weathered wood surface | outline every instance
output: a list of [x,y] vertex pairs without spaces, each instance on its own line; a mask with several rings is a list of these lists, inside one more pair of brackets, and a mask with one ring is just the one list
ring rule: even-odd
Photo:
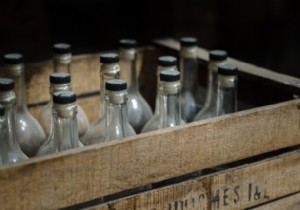
[[[300,151],[296,150],[279,156],[239,167],[225,170],[220,172],[169,186],[153,190],[99,205],[87,209],[94,210],[141,210],[145,209],[150,210],[194,210],[198,209],[205,210],[214,210],[218,209],[227,210],[237,210],[251,207],[300,191]],[[258,210],[267,209],[290,209],[286,207],[291,206],[300,201],[298,195],[293,197],[266,204],[254,209]]]
[[[270,80],[292,87],[296,90],[300,88],[300,79],[273,71],[268,69],[251,64],[235,59],[229,56],[228,61],[230,63],[234,64],[239,67],[239,70],[246,73],[250,75],[252,75],[258,78]],[[158,44],[159,46],[163,46],[178,51],[180,47],[179,41],[174,39],[168,38],[164,39],[158,39],[154,40],[154,43]],[[208,50],[207,50],[203,48],[199,47],[198,55],[199,59],[204,60],[206,63],[208,60]]]
[[95,145],[63,152],[58,154],[35,158],[9,166],[0,167],[0,197],[1,209],[55,209],[69,206],[91,200],[110,194],[179,176],[199,170],[250,157],[260,154],[300,144],[300,99],[258,108],[188,124],[179,127],[169,128],[144,134],[118,141]]
[[252,208],[249,210],[299,210],[300,208],[300,193],[296,193],[296,194],[291,195],[277,200],[266,204],[262,204],[261,206]]

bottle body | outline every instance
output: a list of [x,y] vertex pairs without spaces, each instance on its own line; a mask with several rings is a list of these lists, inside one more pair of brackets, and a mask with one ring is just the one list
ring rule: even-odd
[[152,109],[146,100],[144,99],[139,90],[139,87],[137,75],[137,62],[136,64],[137,56],[137,52],[135,48],[137,43],[135,40],[127,39],[123,39],[119,41],[121,46],[120,51],[120,56],[121,60],[120,64],[121,68],[121,79],[125,78],[128,85],[128,99],[127,103],[128,111],[128,116],[129,122],[132,126],[135,129],[136,133],[140,133],[143,127],[150,119],[153,115]]

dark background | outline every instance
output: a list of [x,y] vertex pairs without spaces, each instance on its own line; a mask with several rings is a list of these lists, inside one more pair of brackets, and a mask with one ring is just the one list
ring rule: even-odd
[[52,45],[56,42],[69,42],[73,48],[73,54],[93,53],[117,48],[118,39],[126,37],[137,39],[141,45],[149,45],[153,39],[169,37],[178,39],[182,36],[196,36],[199,40],[199,46],[209,49],[218,48],[226,50],[232,57],[290,75],[300,77],[299,65],[300,61],[300,1],[294,0],[208,0],[167,0],[135,1],[110,0],[104,1],[94,0],[1,0],[0,7],[0,51],[1,55],[8,52],[18,52],[23,53],[27,62],[35,62],[51,59]]

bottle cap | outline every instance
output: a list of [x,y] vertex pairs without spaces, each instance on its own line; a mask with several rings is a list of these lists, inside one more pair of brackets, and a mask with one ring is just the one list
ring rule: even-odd
[[0,91],[4,91],[13,90],[14,88],[14,80],[13,80],[9,78],[0,78]]
[[71,45],[67,43],[57,43],[53,45],[53,53],[58,54],[66,54],[71,53]]
[[5,112],[4,108],[2,104],[0,104],[0,116],[4,116]]
[[179,71],[176,71],[166,70],[161,72],[160,73],[160,79],[161,81],[172,82],[180,80],[180,75]]
[[8,53],[10,54],[5,54],[3,58],[3,63],[8,64],[16,64],[23,63],[23,55],[18,53]]
[[197,38],[193,37],[182,37],[180,40],[180,45],[185,47],[189,47],[196,46],[198,45],[198,41]]
[[53,84],[63,84],[70,83],[71,81],[71,77],[69,73],[59,72],[55,72],[57,73],[52,73],[50,76],[50,83]]
[[234,76],[232,75],[237,75],[238,71],[238,69],[235,65],[229,64],[222,64],[218,65],[218,74],[232,76],[230,75]]
[[115,63],[119,62],[119,55],[115,53],[108,53],[100,55],[100,62],[103,63],[108,64]]
[[209,60],[214,61],[221,61],[227,59],[227,52],[223,50],[211,50],[209,53]]
[[105,86],[106,90],[114,91],[118,91],[125,90],[127,89],[127,85],[126,81],[118,79],[112,79],[114,80],[110,80],[106,82]]
[[70,91],[58,91],[53,94],[53,103],[60,104],[67,104],[76,102],[76,94],[74,92]]
[[121,39],[119,42],[121,48],[127,49],[134,48],[137,46],[137,41],[133,39]]
[[158,65],[161,66],[165,67],[169,67],[177,65],[177,58],[176,58],[172,56],[160,56],[158,59]]

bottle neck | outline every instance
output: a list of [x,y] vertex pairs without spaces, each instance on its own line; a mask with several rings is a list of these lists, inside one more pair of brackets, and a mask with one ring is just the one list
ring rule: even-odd
[[122,61],[120,65],[121,65],[122,72],[121,73],[121,78],[127,81],[128,87],[128,93],[133,92],[139,92],[139,87],[138,83],[136,66],[137,64],[136,59],[137,61],[137,54],[135,50],[133,49],[121,49],[120,53],[121,61]]
[[232,113],[237,111],[237,76],[228,76],[218,75],[218,81],[217,100],[217,116],[221,116],[220,115]]
[[118,103],[112,102],[110,96],[106,95],[106,116],[105,120],[106,124],[105,135],[105,141],[109,141],[117,139],[125,138],[125,137],[129,136],[129,134],[127,130],[127,125],[129,124],[128,119],[127,106],[126,102],[127,98],[123,98],[123,99],[119,97],[119,101]]
[[55,74],[57,72],[70,73],[70,67],[71,63],[62,63],[54,62],[54,70]]
[[182,87],[182,91],[196,91],[198,83],[198,62],[197,58],[198,54],[198,48],[194,46],[192,47],[185,47],[181,48],[180,53],[180,68]]
[[161,82],[160,86],[160,90],[159,104],[160,108],[159,115],[159,128],[173,127],[181,124],[181,117],[180,96],[180,83],[176,82],[172,83],[168,82],[168,83]]
[[71,53],[66,53],[68,54],[54,54],[53,56],[54,72],[59,72],[70,73],[70,67],[72,59],[72,57]]
[[64,105],[60,105],[54,104],[53,109],[53,125],[52,129],[54,139],[56,146],[57,151],[61,151],[73,148],[81,147],[82,145],[80,141],[79,141],[77,125],[77,117],[76,119],[77,112],[77,108],[75,104]]
[[67,83],[63,84],[50,84],[49,91],[51,99],[50,101],[52,102],[52,96],[55,92],[62,91],[72,91],[72,87],[71,83]]

